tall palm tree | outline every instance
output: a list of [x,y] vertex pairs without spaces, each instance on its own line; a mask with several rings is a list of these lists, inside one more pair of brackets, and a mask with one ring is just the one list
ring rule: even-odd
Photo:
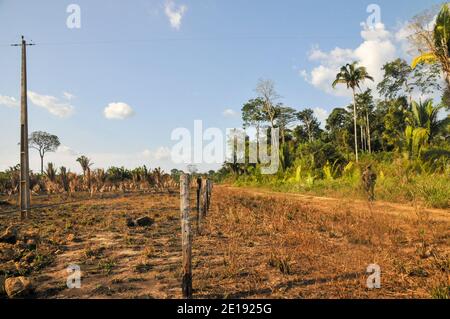
[[336,76],[336,78],[332,85],[333,89],[339,84],[346,84],[348,89],[351,89],[353,94],[353,109],[354,131],[355,152],[356,158],[356,162],[359,162],[358,149],[357,123],[356,95],[356,88],[360,89],[360,84],[367,79],[374,81],[373,79],[368,73],[365,67],[361,66],[359,67],[357,62],[353,62],[352,64],[347,64],[344,66],[342,66],[340,72]]
[[[421,26],[419,22],[411,26],[416,30],[412,37],[419,47],[421,55],[415,58],[412,63],[412,68],[415,68],[419,63],[440,64],[441,68],[445,75],[445,79],[449,90],[450,88],[450,13],[449,4],[445,3],[442,7],[436,19],[436,23],[433,30],[429,30],[427,26]],[[421,48],[426,47],[427,52]]]
[[83,156],[80,157],[75,161],[79,162],[82,168],[84,177],[87,182],[88,189],[92,188],[91,187],[90,172],[90,168],[93,164],[90,159],[83,155]]

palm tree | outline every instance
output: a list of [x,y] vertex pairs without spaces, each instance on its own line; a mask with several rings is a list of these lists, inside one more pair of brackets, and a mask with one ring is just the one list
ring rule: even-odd
[[89,189],[91,188],[90,173],[90,168],[93,164],[90,159],[83,155],[83,156],[80,157],[75,161],[79,162],[82,168],[84,177],[87,182],[88,188]]
[[[418,23],[411,25],[415,29],[415,33],[412,38],[414,39],[421,53],[421,55],[415,58],[412,63],[412,68],[415,68],[419,64],[424,63],[435,64],[439,63],[445,75],[445,79],[449,90],[450,88],[450,11],[449,6],[446,2],[442,7],[436,19],[436,23],[433,30],[429,30],[426,25],[425,27]],[[426,47],[428,51],[423,51],[422,47]]]
[[358,67],[358,62],[354,62],[351,64],[347,64],[341,68],[340,72],[336,75],[336,79],[331,86],[334,88],[339,84],[346,84],[348,89],[351,89],[353,94],[353,109],[354,131],[355,152],[356,158],[356,162],[359,162],[358,151],[357,121],[356,98],[356,88],[360,89],[360,84],[368,79],[373,81],[373,79],[368,73],[364,66]]
[[435,137],[450,123],[450,118],[439,119],[438,113],[445,107],[443,105],[433,106],[433,99],[428,99],[423,102],[413,102],[411,107],[410,116],[407,120],[409,125],[406,127],[405,134],[406,135],[410,158],[411,158],[414,153],[420,154],[422,148],[427,145],[430,145]]

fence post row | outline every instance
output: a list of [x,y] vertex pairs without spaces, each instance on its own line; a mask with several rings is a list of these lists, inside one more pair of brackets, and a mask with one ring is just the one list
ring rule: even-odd
[[180,208],[181,216],[182,238],[182,273],[183,271],[182,280],[182,293],[184,298],[188,299],[192,298],[192,237],[189,217],[190,213],[190,203],[189,190],[190,188],[189,175],[183,173],[180,180]]

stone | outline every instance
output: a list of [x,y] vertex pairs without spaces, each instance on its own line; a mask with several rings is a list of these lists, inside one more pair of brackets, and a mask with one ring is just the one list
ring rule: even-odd
[[27,296],[31,291],[32,287],[30,280],[22,276],[20,277],[7,278],[5,281],[5,286],[4,284],[6,294],[10,298],[19,298]]
[[15,244],[17,240],[18,234],[17,228],[13,226],[9,226],[1,236],[0,234],[0,242],[4,243]]
[[153,225],[154,221],[154,220],[146,216],[144,217],[138,218],[135,223],[136,223],[137,226],[145,227]]
[[126,225],[129,227],[134,227],[136,226],[135,221],[131,218],[128,217],[126,220]]
[[0,243],[0,262],[5,262],[11,260],[13,260],[15,257],[15,252],[13,248],[13,245],[4,243]]

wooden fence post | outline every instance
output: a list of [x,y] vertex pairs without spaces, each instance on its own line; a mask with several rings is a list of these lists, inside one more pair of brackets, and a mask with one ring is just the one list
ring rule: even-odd
[[197,214],[201,213],[200,212],[201,195],[201,191],[202,181],[200,177],[198,177],[197,180],[197,187],[196,192],[197,198],[196,196],[196,201],[197,207],[196,205],[197,210]]
[[203,177],[202,180],[202,210],[203,216],[201,217],[206,217],[208,212],[208,185],[207,187],[208,182],[206,177]]
[[211,200],[212,192],[212,182],[208,177],[207,182],[207,210],[209,213]]
[[190,188],[189,175],[185,174],[182,174],[180,180],[180,208],[181,216],[182,238],[182,269],[183,273],[182,280],[182,293],[184,298],[188,299],[192,299],[192,264],[191,260],[192,256],[192,239],[190,223],[189,217],[190,213],[190,203],[189,190]]
[[203,214],[203,208],[201,203],[202,189],[202,179],[203,178],[199,177],[197,179],[197,233],[200,234],[201,234],[201,226]]

